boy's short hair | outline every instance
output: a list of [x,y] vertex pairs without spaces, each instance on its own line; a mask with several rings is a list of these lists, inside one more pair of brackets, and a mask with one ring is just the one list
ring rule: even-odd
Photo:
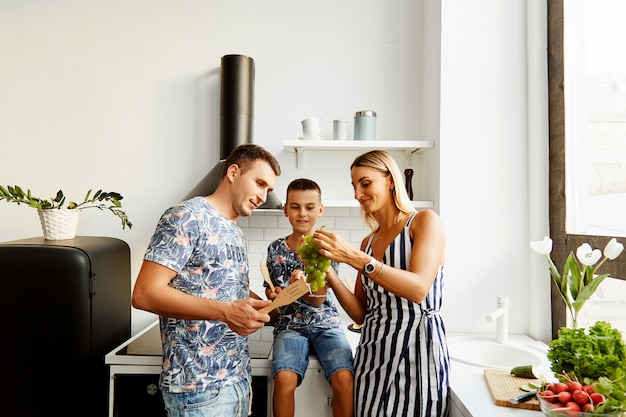
[[319,194],[320,202],[321,200],[321,189],[318,184],[314,181],[306,178],[299,178],[291,181],[287,188],[286,195],[286,199],[288,200],[289,193],[292,191],[315,191]]

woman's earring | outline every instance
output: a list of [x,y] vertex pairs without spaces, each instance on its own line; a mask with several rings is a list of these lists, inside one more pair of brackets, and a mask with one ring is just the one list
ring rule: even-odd
[[395,190],[395,186],[392,186],[390,189],[390,191],[394,192]]

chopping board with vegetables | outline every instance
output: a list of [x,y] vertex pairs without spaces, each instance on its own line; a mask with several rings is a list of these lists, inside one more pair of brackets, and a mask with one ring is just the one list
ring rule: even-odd
[[500,370],[485,369],[484,374],[485,380],[495,405],[500,406],[533,410],[540,410],[539,402],[533,397],[529,400],[515,404],[511,403],[510,400],[528,392],[528,391],[540,386],[542,379],[525,378],[513,375],[510,371]]

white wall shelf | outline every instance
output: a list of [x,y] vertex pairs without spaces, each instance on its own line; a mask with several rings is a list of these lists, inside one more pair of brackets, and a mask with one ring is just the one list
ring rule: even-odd
[[[359,203],[355,200],[324,200],[323,203],[324,207],[329,208],[359,208]],[[435,204],[431,201],[418,201],[416,200],[411,202],[415,208],[420,209],[433,208]],[[283,209],[258,209],[253,212],[261,212],[265,214],[276,213],[276,214],[283,213]],[[283,206],[286,203],[282,202]]]
[[343,141],[327,140],[288,140],[283,142],[284,149],[288,152],[296,153],[296,167],[300,168],[303,167],[303,155],[306,150],[317,151],[368,151],[374,149],[380,149],[390,151],[404,151],[409,158],[411,154],[423,152],[434,147],[434,142],[430,141],[386,141],[382,140],[368,141],[363,141],[347,140]]
[[[353,208],[359,207],[359,203],[355,200],[324,200],[323,203],[325,208],[340,207],[350,207],[348,208],[355,207]],[[414,208],[433,208],[434,206],[433,201],[412,201]]]

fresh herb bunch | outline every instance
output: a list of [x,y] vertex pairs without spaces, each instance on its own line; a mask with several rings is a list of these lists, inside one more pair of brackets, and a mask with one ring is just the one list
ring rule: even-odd
[[606,373],[618,369],[626,370],[626,349],[620,331],[611,327],[610,323],[599,321],[590,327],[588,332],[581,328],[561,328],[558,333],[558,338],[550,343],[547,356],[551,363],[551,369],[555,374],[572,373],[579,377],[588,377],[592,379],[597,379],[602,376],[612,376]]
[[608,322],[598,321],[587,332],[583,329],[571,328],[561,328],[558,333],[558,338],[550,343],[547,355],[548,359],[551,363],[551,369],[561,382],[565,382],[574,380],[594,385],[596,391],[604,395],[608,400],[594,412],[599,413],[607,413],[626,410],[626,348],[620,331],[612,327]]
[[[105,192],[98,190],[92,197],[92,190],[90,189],[80,204],[73,201],[69,201],[66,208],[71,209],[76,209],[97,208],[101,210],[109,210],[121,220],[123,230],[127,226],[132,229],[132,224],[127,215],[121,208],[121,201],[124,197],[116,192]],[[57,191],[56,196],[47,199],[43,199],[32,195],[29,188],[25,193],[22,188],[16,185],[4,187],[0,184],[0,200],[28,205],[30,207],[38,209],[62,209],[66,201],[66,198],[62,190]]]

